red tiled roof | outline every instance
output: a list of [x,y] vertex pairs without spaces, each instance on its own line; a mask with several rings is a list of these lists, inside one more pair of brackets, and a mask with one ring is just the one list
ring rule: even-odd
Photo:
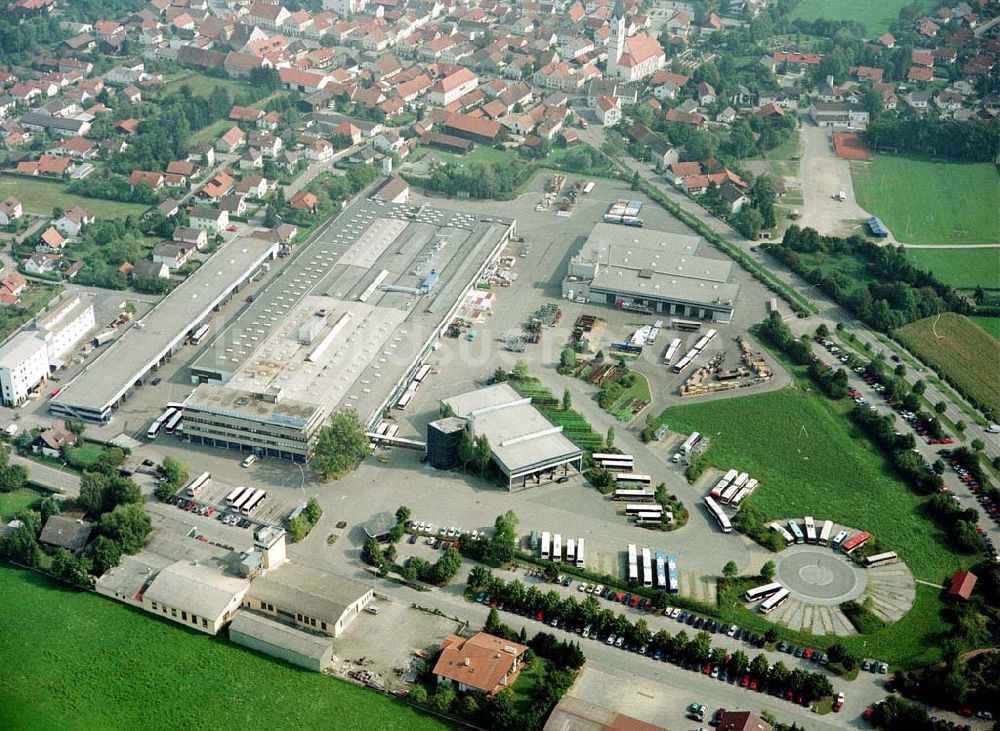
[[958,571],[953,575],[948,593],[949,596],[958,597],[968,600],[970,596],[978,579],[976,575],[969,571]]

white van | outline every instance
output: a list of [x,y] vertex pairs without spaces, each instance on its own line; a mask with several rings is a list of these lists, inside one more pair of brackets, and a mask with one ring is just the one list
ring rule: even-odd
[[250,454],[242,461],[241,466],[247,468],[254,464],[258,459],[257,455]]
[[16,435],[19,429],[18,425],[13,423],[4,429],[4,434],[9,437],[12,437]]

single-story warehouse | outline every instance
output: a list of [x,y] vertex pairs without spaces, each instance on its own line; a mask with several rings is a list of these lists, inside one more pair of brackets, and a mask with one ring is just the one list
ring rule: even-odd
[[522,397],[506,382],[451,397],[442,401],[442,410],[465,420],[474,439],[484,434],[490,445],[493,462],[507,478],[509,489],[513,491],[541,484],[567,474],[572,466],[580,471],[582,464],[582,451],[562,433],[562,427],[553,425],[531,405],[531,399]]
[[606,223],[598,223],[579,251],[570,261],[562,285],[563,297],[586,302],[603,303],[627,310],[727,323],[731,321],[740,286],[732,280],[734,264],[729,260],[699,256],[703,242],[700,237]]
[[142,608],[149,612],[160,615],[212,635],[217,634],[232,618],[240,606],[249,585],[246,581],[225,575],[218,571],[202,564],[181,560],[171,564],[159,572],[142,595]]
[[338,638],[350,623],[373,598],[373,589],[358,582],[299,564],[286,563],[253,581],[243,602],[244,606],[252,610],[275,616],[304,627]]
[[244,610],[237,613],[229,628],[229,637],[235,643],[281,659],[309,670],[320,672],[332,663],[333,649],[331,641],[323,637],[311,634],[249,611]]

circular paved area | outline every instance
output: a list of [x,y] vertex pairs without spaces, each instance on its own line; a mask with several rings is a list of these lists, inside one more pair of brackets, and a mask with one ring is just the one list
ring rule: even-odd
[[793,597],[812,604],[833,605],[854,598],[863,592],[867,584],[865,572],[851,562],[826,548],[809,545],[800,545],[787,548],[776,557],[776,580],[789,589]]

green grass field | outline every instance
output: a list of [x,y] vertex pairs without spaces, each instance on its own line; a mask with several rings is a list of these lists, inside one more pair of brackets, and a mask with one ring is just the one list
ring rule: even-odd
[[982,406],[1000,414],[1000,343],[966,317],[953,313],[945,313],[940,316],[929,317],[907,325],[896,332],[896,337],[913,352],[933,367],[949,377],[956,387]]
[[971,317],[970,320],[994,337],[995,339],[1000,340],[1000,317]]
[[169,78],[163,88],[168,94],[178,90],[185,84],[191,87],[192,94],[208,98],[216,86],[225,88],[231,97],[250,88],[247,83],[225,78],[217,78],[194,71],[187,71]]
[[880,0],[876,2],[869,0],[801,0],[792,13],[792,19],[800,18],[811,21],[821,17],[827,20],[852,20],[864,23],[868,34],[872,36],[881,34],[888,30],[890,23],[898,18],[900,9],[909,3],[909,0]]
[[18,630],[0,633],[0,654],[7,670],[0,674],[0,727],[7,729],[237,729],[274,727],[308,729],[445,729],[453,727],[415,710],[394,699],[279,662],[240,647],[164,621],[96,595],[61,588],[42,576],[4,566],[0,567],[0,614]]
[[[860,205],[883,220],[898,241],[914,244],[971,244],[1000,243],[1000,178],[994,165],[986,164],[939,163],[919,159],[878,154],[870,163],[852,162],[851,167],[854,189]],[[880,4],[868,3],[874,7]]]
[[122,217],[131,214],[140,215],[148,209],[147,205],[118,202],[76,195],[68,192],[65,183],[53,180],[46,180],[0,175],[0,198],[14,196],[21,201],[26,212],[37,215],[50,216],[54,207],[68,209],[77,206],[81,206],[99,218],[109,218]]
[[[734,468],[751,473],[762,485],[749,500],[768,520],[807,515],[870,531],[904,559],[918,579],[940,583],[953,571],[971,564],[975,557],[955,557],[947,546],[943,533],[919,511],[923,501],[893,476],[883,456],[847,421],[848,402],[832,402],[802,390],[788,389],[779,392],[676,407],[666,410],[661,418],[674,432],[687,433],[697,430],[711,439],[708,460],[719,469]],[[918,585],[915,607],[899,622],[873,635],[846,639],[859,653],[876,654],[892,662],[913,666],[938,658],[936,633],[941,629],[939,595],[933,588]],[[719,605],[741,626],[769,627],[765,619],[721,598]]]
[[912,249],[907,249],[907,255],[918,267],[932,271],[940,281],[959,289],[974,289],[977,285],[989,289],[1000,289],[1000,248],[978,249]]
[[40,493],[34,490],[27,488],[20,488],[22,489],[7,493],[0,492],[0,519],[5,523],[12,519],[17,513],[34,507],[45,497]]

